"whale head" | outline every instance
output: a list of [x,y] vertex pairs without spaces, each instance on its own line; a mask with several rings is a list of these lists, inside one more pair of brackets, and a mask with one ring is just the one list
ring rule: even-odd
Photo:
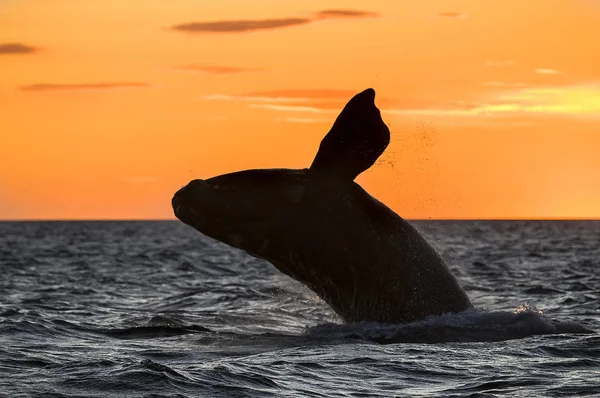
[[205,235],[234,247],[241,249],[257,257],[262,257],[269,244],[270,236],[286,223],[286,215],[292,214],[303,200],[306,193],[306,182],[309,174],[308,170],[263,169],[261,170],[246,170],[223,175],[204,180],[199,179],[193,180],[175,194],[172,200],[172,207],[177,218]]

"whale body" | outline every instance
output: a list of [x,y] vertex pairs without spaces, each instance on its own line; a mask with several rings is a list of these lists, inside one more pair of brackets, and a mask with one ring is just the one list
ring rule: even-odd
[[366,89],[349,101],[320,145],[319,150],[309,169],[264,169],[239,171],[203,180],[193,180],[174,195],[172,204],[176,217],[205,235],[267,261],[285,274],[301,282],[323,299],[346,322],[371,321],[385,323],[403,323],[420,320],[429,315],[461,312],[471,307],[471,302],[441,256],[415,228],[353,181],[356,176],[373,165],[389,144],[390,134],[374,102],[374,89]]

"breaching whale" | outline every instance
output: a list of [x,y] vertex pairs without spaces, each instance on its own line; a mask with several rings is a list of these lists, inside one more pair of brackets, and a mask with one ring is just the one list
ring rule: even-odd
[[373,321],[383,323],[403,323],[420,320],[429,315],[462,312],[473,305],[438,252],[415,228],[353,181],[356,176],[373,165],[389,143],[390,133],[375,104],[375,90],[368,89],[353,97],[344,108],[321,143],[312,165],[307,169],[263,169],[239,171],[203,180],[194,180],[174,194],[172,205],[177,218],[203,234],[269,262],[282,272],[306,285],[325,301],[346,322]]

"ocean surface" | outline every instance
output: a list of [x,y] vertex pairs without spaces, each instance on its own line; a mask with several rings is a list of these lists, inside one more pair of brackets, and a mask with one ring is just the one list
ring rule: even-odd
[[600,396],[600,221],[419,221],[412,222],[444,256],[476,307],[464,313],[437,317],[406,325],[356,324],[344,325],[313,292],[275,270],[271,265],[205,237],[180,222],[2,222],[0,226],[0,397],[377,397],[410,396],[531,397]]

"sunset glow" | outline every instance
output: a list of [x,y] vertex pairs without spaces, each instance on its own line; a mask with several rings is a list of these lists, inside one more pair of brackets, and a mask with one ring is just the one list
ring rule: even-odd
[[93,1],[69,0],[0,0],[0,219],[173,219],[170,201],[174,192],[188,181],[242,169],[279,167],[308,168],[322,139],[346,102],[355,94],[371,86],[377,91],[376,102],[392,133],[391,144],[375,166],[357,179],[367,190],[405,218],[600,218],[600,40],[600,7],[597,2],[581,0],[506,0],[502,2],[431,0],[418,2],[368,1],[279,1],[115,0]]

